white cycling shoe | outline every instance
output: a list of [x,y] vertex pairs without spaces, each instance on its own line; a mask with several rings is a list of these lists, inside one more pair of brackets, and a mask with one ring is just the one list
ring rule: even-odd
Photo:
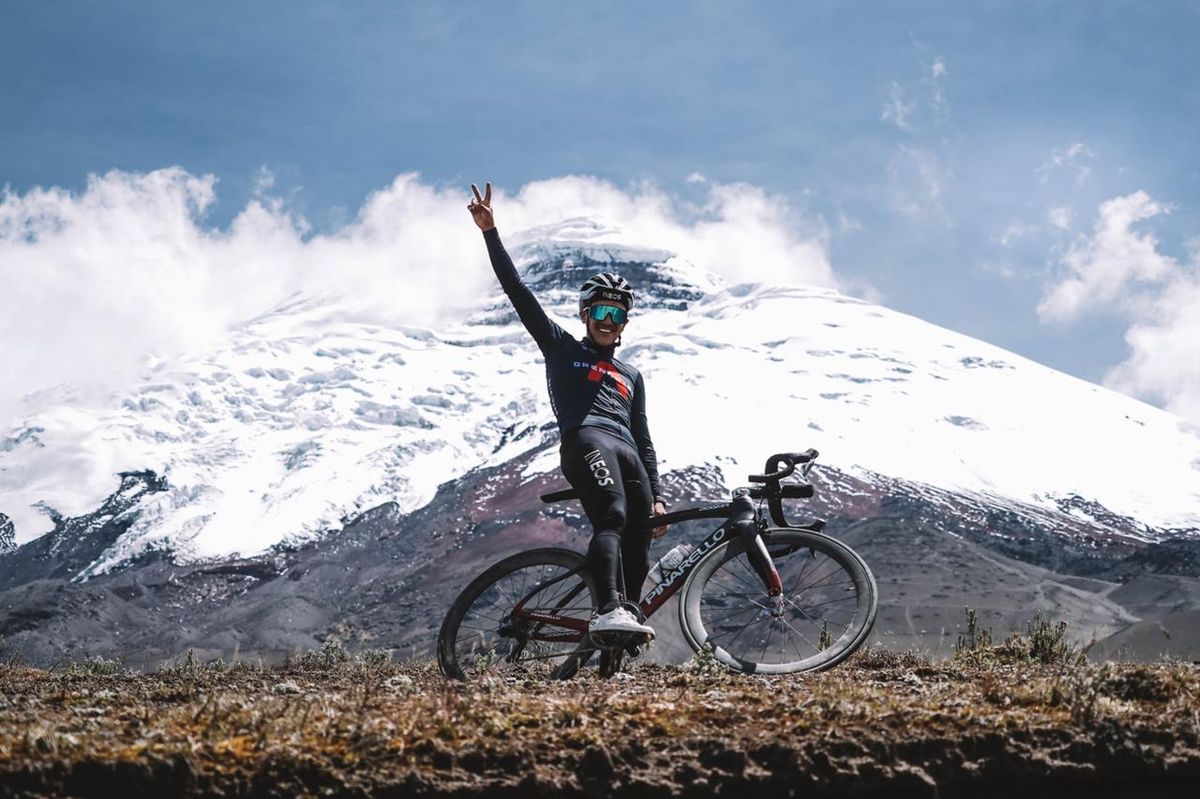
[[647,636],[652,640],[655,635],[653,628],[639,621],[630,611],[623,607],[619,607],[609,612],[602,614],[593,614],[588,626],[589,636],[603,636],[611,634],[638,634]]

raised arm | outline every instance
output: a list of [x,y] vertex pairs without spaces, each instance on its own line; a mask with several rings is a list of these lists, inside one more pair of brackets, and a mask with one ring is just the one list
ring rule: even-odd
[[468,206],[477,225],[482,230],[493,269],[502,287],[515,309],[521,321],[544,353],[556,347],[567,334],[563,329],[548,317],[530,290],[522,281],[500,239],[491,208],[491,182],[486,184],[485,195],[481,196],[476,184],[471,185],[475,198]]

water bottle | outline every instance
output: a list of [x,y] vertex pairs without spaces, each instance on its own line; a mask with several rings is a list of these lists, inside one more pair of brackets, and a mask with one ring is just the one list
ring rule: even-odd
[[664,554],[652,568],[649,575],[654,584],[660,583],[664,576],[670,573],[679,567],[693,550],[693,546],[686,544],[679,544]]

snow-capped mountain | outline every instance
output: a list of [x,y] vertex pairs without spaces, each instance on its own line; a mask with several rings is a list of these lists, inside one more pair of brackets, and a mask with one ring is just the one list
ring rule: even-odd
[[[817,447],[823,460],[855,482],[895,479],[980,503],[1034,509],[1084,521],[1092,528],[1151,541],[1200,532],[1200,431],[1170,414],[979,341],[832,290],[759,284],[729,285],[665,251],[622,243],[619,232],[589,220],[570,220],[558,226],[505,236],[528,282],[560,324],[576,332],[575,290],[584,277],[600,269],[621,271],[641,289],[620,353],[646,375],[651,427],[663,472],[704,466],[718,471],[727,487],[737,486],[773,452]],[[522,472],[527,480],[557,470],[556,439],[540,355],[497,289],[471,312],[436,329],[382,325],[362,318],[347,297],[294,297],[236,329],[226,348],[200,356],[150,364],[142,381],[104,403],[81,405],[66,386],[31,398],[27,416],[0,437],[0,510],[10,518],[17,545],[50,532],[61,519],[90,512],[110,497],[124,473],[151,472],[163,481],[164,490],[145,492],[128,511],[129,527],[78,576],[101,574],[148,551],[168,552],[178,562],[249,556],[319,537],[368,509],[391,501],[402,514],[426,505],[442,483],[536,450]]]

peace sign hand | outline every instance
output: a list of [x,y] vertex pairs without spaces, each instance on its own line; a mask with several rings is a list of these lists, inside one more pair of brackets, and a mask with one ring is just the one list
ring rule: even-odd
[[474,200],[468,205],[468,209],[471,213],[476,224],[481,230],[485,231],[495,228],[495,223],[491,207],[492,189],[490,182],[485,183],[485,193],[482,197],[475,183],[470,185],[474,195]]

